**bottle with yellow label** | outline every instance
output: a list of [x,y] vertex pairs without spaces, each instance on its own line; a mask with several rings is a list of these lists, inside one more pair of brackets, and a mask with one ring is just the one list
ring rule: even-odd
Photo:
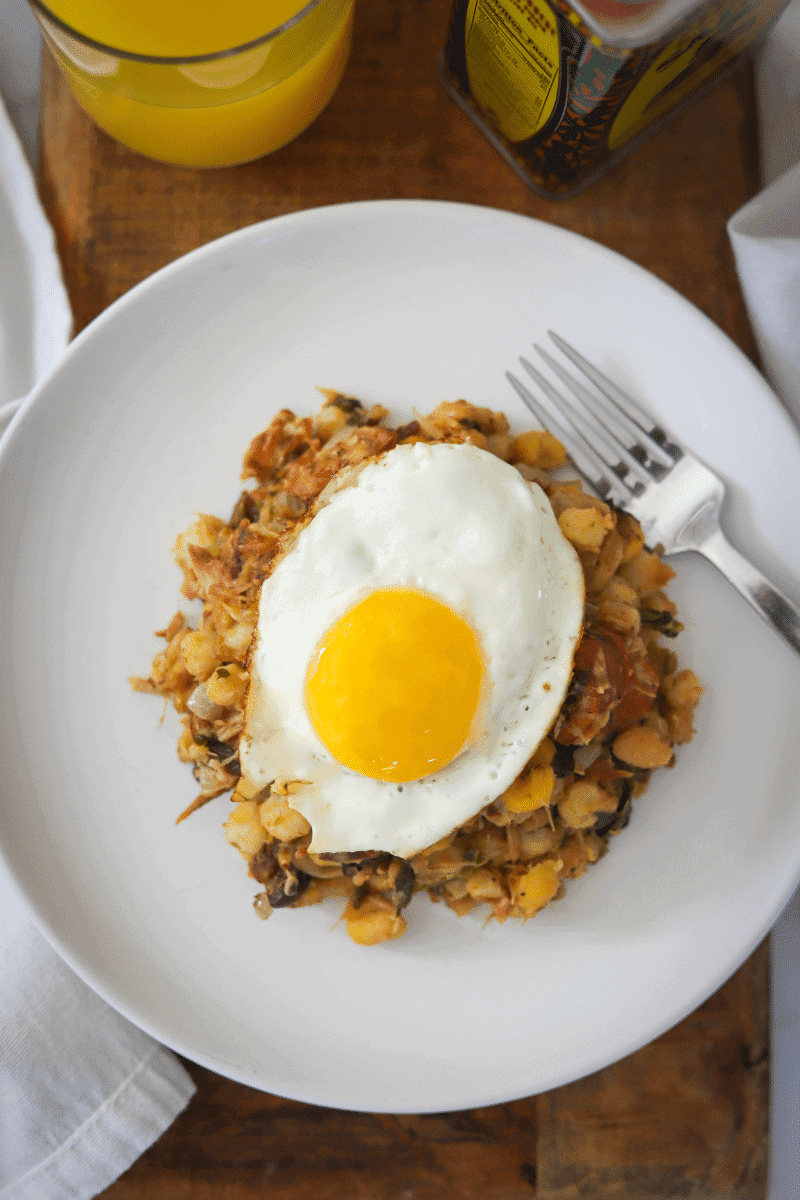
[[619,0],[454,0],[442,63],[444,81],[450,93],[533,190],[551,196],[574,194],[661,124],[762,39],[788,0],[659,0],[652,3]]

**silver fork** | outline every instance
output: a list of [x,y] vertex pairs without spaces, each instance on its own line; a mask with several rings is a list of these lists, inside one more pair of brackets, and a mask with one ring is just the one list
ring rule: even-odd
[[534,347],[550,368],[569,390],[573,398],[566,397],[524,357],[519,361],[557,411],[557,415],[510,372],[505,373],[518,394],[546,429],[561,440],[580,473],[602,498],[634,516],[641,524],[647,546],[661,545],[665,554],[692,550],[708,558],[763,618],[773,625],[792,647],[800,654],[800,610],[728,542],[720,527],[719,516],[726,489],[721,479],[677,442],[674,437],[635,401],[552,330],[548,335],[563,354],[595,387],[591,390],[543,348]]

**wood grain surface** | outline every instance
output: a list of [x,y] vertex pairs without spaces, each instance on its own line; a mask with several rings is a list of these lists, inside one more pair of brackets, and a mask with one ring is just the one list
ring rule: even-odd
[[[202,171],[162,166],[130,153],[97,130],[75,104],[50,59],[44,63],[40,181],[44,201],[56,232],[78,330],[139,280],[192,248],[242,226],[294,210],[354,200],[411,197],[462,201],[524,213],[586,235],[626,255],[673,286],[714,320],[752,357],[756,358],[725,229],[726,219],[758,189],[752,74],[740,67],[583,194],[552,202],[531,193],[448,97],[438,78],[437,59],[444,42],[449,0],[359,0],[353,56],[341,88],[319,121],[296,142],[265,160],[229,170]],[[438,1115],[406,1116],[357,1114],[304,1105],[251,1090],[187,1063],[199,1091],[186,1110],[154,1146],[103,1195],[107,1199],[242,1200],[255,1196],[278,1200],[563,1200],[672,1200],[684,1198],[755,1200],[765,1195],[767,1154],[768,953],[766,942],[716,994],[677,1026],[625,1060],[569,1086],[493,1108]],[[513,1021],[514,1005],[499,1018]]]
[[104,1200],[257,1200],[618,1200],[749,1200],[766,1194],[767,952],[765,943],[739,972],[691,1016],[642,1050],[592,1076],[542,1095],[502,1105],[454,1113],[414,1115],[358,1114],[311,1106],[263,1094],[186,1063],[198,1087],[197,1095],[158,1142],[103,1194]]

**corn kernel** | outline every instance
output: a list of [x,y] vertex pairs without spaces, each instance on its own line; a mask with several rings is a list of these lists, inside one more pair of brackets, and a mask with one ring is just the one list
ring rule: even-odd
[[529,812],[548,805],[555,783],[555,775],[551,766],[546,765],[524,772],[511,784],[502,797],[507,811],[515,813]]
[[402,936],[406,932],[407,923],[402,916],[383,911],[354,909],[349,905],[345,915],[347,933],[356,944],[370,946]]
[[563,864],[560,858],[546,859],[532,866],[521,875],[512,878],[511,883],[512,899],[528,918],[544,907],[555,896],[559,886],[559,877]]

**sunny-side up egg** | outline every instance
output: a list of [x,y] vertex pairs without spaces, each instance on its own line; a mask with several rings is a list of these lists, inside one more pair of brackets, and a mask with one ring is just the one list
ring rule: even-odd
[[584,613],[584,582],[579,559],[560,531],[545,493],[500,459],[471,444],[419,443],[400,446],[334,485],[263,585],[240,754],[242,773],[254,786],[303,780],[290,802],[312,824],[311,852],[386,851],[405,858],[430,845],[472,817],[516,778],[553,722],[567,689]]

